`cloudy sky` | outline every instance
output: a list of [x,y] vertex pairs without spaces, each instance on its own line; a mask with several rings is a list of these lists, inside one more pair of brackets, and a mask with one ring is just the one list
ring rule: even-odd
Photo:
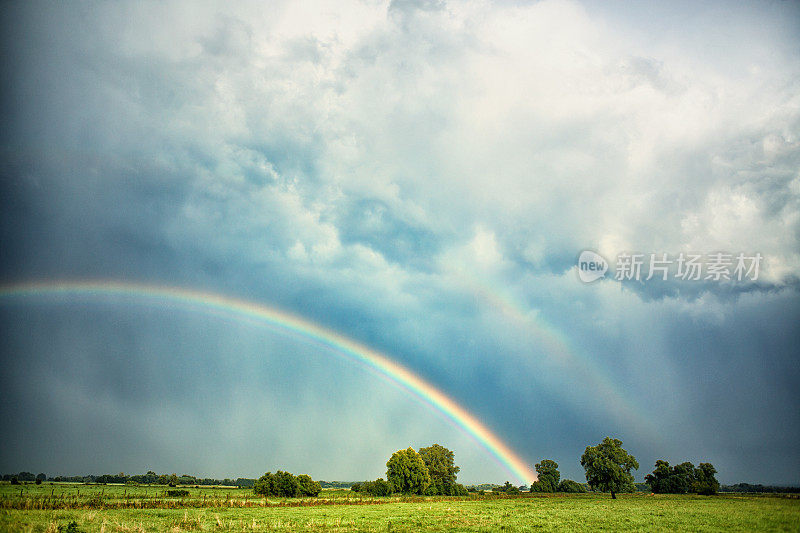
[[[2,8],[2,117],[0,132],[0,283],[111,280],[154,283],[226,294],[288,311],[380,351],[424,377],[471,412],[530,464],[554,458],[566,477],[584,480],[578,457],[586,446],[615,435],[640,461],[639,480],[658,459],[714,463],[722,482],[800,483],[800,31],[800,8],[793,2],[366,1],[362,2],[145,3],[133,2],[14,3]],[[68,474],[161,471],[215,476],[255,476],[281,468],[323,479],[367,479],[385,475],[385,461],[395,449],[440,443],[455,451],[463,482],[501,482],[514,477],[436,410],[364,369],[298,337],[191,308],[125,297],[0,297],[0,407],[4,432],[0,470]],[[699,254],[706,263],[715,252],[763,256],[758,275],[740,280],[629,279],[615,280],[618,254]],[[576,258],[587,248],[607,259],[611,270],[592,284],[579,280]]]

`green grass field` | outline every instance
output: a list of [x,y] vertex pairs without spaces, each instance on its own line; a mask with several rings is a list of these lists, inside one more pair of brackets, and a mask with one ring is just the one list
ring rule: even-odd
[[53,484],[14,486],[3,484],[0,488],[0,527],[4,531],[68,531],[69,522],[77,522],[77,532],[167,531],[455,531],[744,531],[800,531],[800,499],[743,495],[723,495],[715,496],[626,494],[613,501],[608,494],[558,495],[522,495],[517,497],[473,496],[462,498],[361,498],[347,490],[325,490],[319,498],[293,500],[256,498],[250,490],[230,488],[189,488],[189,497],[169,497],[164,494],[166,487],[91,486],[74,484]]

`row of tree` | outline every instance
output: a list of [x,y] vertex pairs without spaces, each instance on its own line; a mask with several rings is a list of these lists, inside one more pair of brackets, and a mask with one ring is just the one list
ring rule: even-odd
[[2,476],[2,480],[11,482],[11,484],[18,484],[21,482],[35,482],[36,484],[40,484],[44,481],[47,480],[47,476],[43,473],[36,475],[30,472],[23,471],[17,474],[5,474]]
[[[351,486],[351,490],[377,496],[387,496],[394,493],[428,495],[467,495],[467,489],[455,481],[460,468],[455,465],[453,452],[438,444],[417,450],[410,447],[396,452],[387,461],[386,479],[356,483]],[[79,481],[101,483],[128,483],[182,485],[234,485],[252,488],[257,495],[285,497],[317,496],[321,491],[320,484],[307,475],[294,475],[288,472],[267,473],[257,480],[242,478],[235,480],[200,479],[193,476],[160,475],[150,470],[147,474],[130,476],[124,474],[80,477]],[[606,437],[600,444],[586,447],[580,459],[590,490],[610,492],[613,499],[619,492],[634,492],[636,488],[632,471],[640,468],[636,458],[623,449],[621,440]],[[654,493],[682,493],[715,494],[721,488],[715,477],[716,469],[709,463],[700,463],[696,468],[690,461],[671,467],[665,460],[657,460],[654,472],[644,479]],[[535,465],[539,479],[530,486],[530,492],[586,492],[584,485],[568,479],[561,480],[557,462],[549,459],[544,459]],[[6,475],[10,481],[73,481],[73,478],[48,478],[43,472],[36,476],[29,472],[22,472],[15,476]],[[506,482],[505,486],[492,488],[496,492],[519,492],[518,488]]]
[[186,474],[179,476],[175,474],[158,474],[149,470],[146,474],[136,475],[126,475],[125,473],[81,476],[59,476],[49,477],[43,473],[36,475],[29,472],[21,472],[17,474],[2,474],[2,481],[19,482],[33,482],[40,483],[44,481],[81,483],[114,484],[167,485],[173,486],[182,485],[213,485],[236,486],[242,488],[252,488],[256,480],[247,478],[228,479],[200,478]]
[[[632,471],[640,468],[636,458],[623,449],[621,440],[607,437],[596,446],[587,446],[579,462],[584,468],[588,485],[591,489],[611,493],[612,498],[616,498],[616,493],[625,492],[634,492],[636,488]],[[653,493],[683,493],[714,494],[718,492],[720,486],[714,475],[718,471],[709,463],[701,463],[696,467],[688,461],[670,468],[668,461],[658,460],[653,473],[646,476],[645,480]],[[531,485],[530,492],[586,492],[582,485],[572,480],[561,480],[557,462],[545,459],[535,465],[539,479]]]
[[[411,447],[395,452],[387,462],[387,478],[358,484],[351,489],[378,496],[394,493],[429,495],[466,495],[468,490],[456,482],[456,476],[460,469],[454,462],[454,453],[441,445],[436,444],[416,451]],[[620,440],[607,437],[596,446],[588,446],[581,458],[581,464],[584,468],[590,489],[611,493],[612,498],[616,498],[616,492],[635,491],[634,480],[631,470],[640,468],[636,459],[625,451]],[[545,459],[535,465],[539,478],[530,487],[530,492],[586,492],[582,485],[572,480],[561,480],[556,461]],[[507,482],[504,486],[492,490],[496,492],[516,493],[520,490]]]
[[766,486],[762,484],[738,483],[730,485],[720,485],[720,492],[739,492],[762,493],[800,493],[800,486]]

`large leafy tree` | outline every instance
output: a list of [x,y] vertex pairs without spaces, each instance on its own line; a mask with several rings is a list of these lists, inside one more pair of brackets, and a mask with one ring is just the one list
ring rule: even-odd
[[652,492],[657,493],[666,493],[670,492],[672,479],[671,478],[673,470],[670,467],[669,462],[662,460],[657,460],[655,464],[655,468],[653,472],[645,476],[645,481],[651,488]]
[[692,492],[708,495],[717,493],[719,489],[720,485],[715,476],[717,472],[711,463],[700,463],[694,472],[695,479],[692,485]]
[[421,456],[413,448],[409,447],[408,449],[396,451],[387,462],[387,480],[394,487],[396,491],[406,494],[423,494],[426,488],[430,485],[431,481],[427,466]]
[[302,474],[295,477],[299,487],[299,494],[302,496],[309,496],[314,497],[318,496],[322,489],[319,483],[313,480],[309,475]]
[[673,467],[673,474],[670,479],[671,481],[671,493],[686,493],[690,491],[694,480],[694,465],[690,462],[684,462]]
[[616,492],[631,491],[635,488],[633,484],[634,478],[630,471],[638,469],[639,465],[635,458],[622,448],[622,441],[608,437],[596,446],[587,446],[581,458],[581,464],[585,470],[587,482],[593,490],[597,489],[611,492],[612,499],[616,498]]
[[538,475],[538,480],[531,484],[530,492],[556,492],[558,488],[560,479],[560,474],[558,470],[558,463],[552,460],[544,459],[541,462],[534,465]]
[[456,486],[456,475],[461,469],[454,464],[454,452],[438,444],[433,444],[432,446],[420,448],[418,452],[428,470],[431,481],[427,491],[428,494],[444,495],[452,495],[456,494],[458,490]]

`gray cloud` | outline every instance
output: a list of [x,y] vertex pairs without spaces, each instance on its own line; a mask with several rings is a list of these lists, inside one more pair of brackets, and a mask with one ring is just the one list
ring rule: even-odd
[[[241,4],[236,7],[91,3],[74,6],[17,3],[3,12],[3,71],[2,194],[2,279],[123,278],[206,288],[281,306],[393,355],[461,401],[531,461],[553,456],[571,477],[581,477],[575,458],[585,445],[610,433],[619,434],[646,466],[663,456],[719,462],[722,479],[785,482],[799,458],[787,444],[798,438],[796,345],[800,223],[798,73],[796,7],[777,3],[765,11],[750,3],[720,13],[716,4],[659,8],[663,16],[590,3],[396,3],[343,5]],[[293,342],[253,333],[260,341],[242,346],[235,324],[196,325],[184,317],[149,320],[143,310],[115,309],[116,321],[97,319],[93,302],[71,325],[61,310],[31,315],[22,304],[8,309],[5,382],[22,383],[36,375],[41,388],[10,387],[3,398],[33,415],[5,414],[22,436],[59,423],[74,453],[65,469],[100,470],[119,461],[142,471],[149,456],[165,468],[236,474],[307,463],[320,475],[359,478],[380,475],[381,456],[413,439],[453,440],[466,450],[462,474],[474,481],[507,475],[451,428],[427,422],[433,415],[338,365],[302,371],[317,356],[306,346],[296,361],[275,354],[298,349]],[[580,284],[573,270],[578,252],[589,247],[610,258],[621,252],[761,252],[766,259],[759,283],[737,286],[710,283]],[[130,445],[128,458],[89,454],[75,459],[87,433],[104,424]],[[347,456],[314,460],[311,446],[293,449],[283,435],[294,432],[370,457],[377,471]],[[51,452],[20,438],[0,463],[6,470]],[[186,454],[166,427],[180,418],[180,432],[199,438],[218,425],[218,436],[204,436],[208,449]],[[176,380],[223,395],[217,403],[168,386]],[[248,427],[244,397],[252,397],[264,425]],[[756,472],[747,458],[758,451],[771,462]],[[365,407],[348,387],[382,399]],[[153,360],[176,345],[178,354],[155,369]],[[264,452],[246,451],[253,438],[271,442]],[[256,356],[273,341],[268,364]],[[119,422],[119,413],[130,413],[130,428]],[[83,364],[49,373],[72,360]],[[178,334],[159,330],[173,321]],[[143,431],[151,419],[160,431]]]

